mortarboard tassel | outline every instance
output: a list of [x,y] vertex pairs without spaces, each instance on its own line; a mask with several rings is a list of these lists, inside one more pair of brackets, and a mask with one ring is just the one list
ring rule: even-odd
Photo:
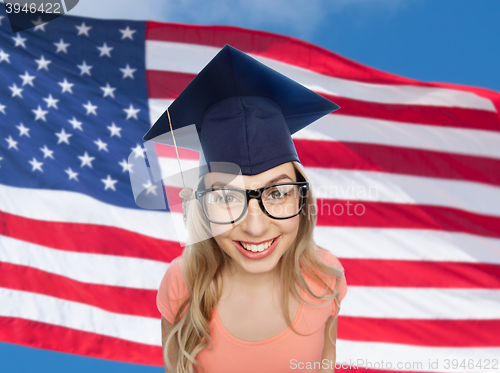
[[180,158],[179,156],[174,133],[171,122],[171,120],[168,107],[166,111],[167,112],[170,128],[172,135],[176,155],[178,162],[181,175],[182,181],[184,187],[179,193],[179,195],[182,199],[182,211],[184,224],[186,225],[187,221],[187,203],[192,195],[192,190],[186,187],[180,162]]

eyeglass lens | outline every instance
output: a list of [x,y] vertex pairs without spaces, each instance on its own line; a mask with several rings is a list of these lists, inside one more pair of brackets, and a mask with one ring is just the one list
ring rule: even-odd
[[[206,215],[211,221],[219,223],[228,223],[236,220],[244,214],[246,209],[246,194],[244,190],[224,189],[217,189],[203,195],[202,201]],[[270,187],[264,190],[261,196],[262,204],[269,215],[276,218],[287,218],[298,214],[301,207],[301,201],[300,186],[295,185],[284,184]]]

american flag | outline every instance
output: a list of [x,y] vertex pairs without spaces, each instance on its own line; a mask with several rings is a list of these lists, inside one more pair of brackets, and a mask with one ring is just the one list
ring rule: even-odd
[[[306,42],[284,36],[241,28],[126,21],[112,21],[66,16],[24,32],[12,34],[4,13],[0,13],[0,180],[0,341],[114,360],[162,366],[159,318],[155,302],[157,288],[169,262],[183,251],[171,220],[180,221],[179,211],[150,211],[136,207],[130,185],[128,156],[145,157],[141,137],[179,93],[225,44],[230,44],[339,104],[342,108],[294,135],[296,149],[316,192],[320,214],[315,233],[316,242],[339,257],[345,269],[349,291],[339,317],[337,359],[347,371],[370,365],[373,371],[491,372],[500,350],[500,94],[486,89],[416,81],[372,69]],[[181,151],[183,168],[197,166],[197,153]],[[163,166],[176,165],[175,153],[159,149]]]

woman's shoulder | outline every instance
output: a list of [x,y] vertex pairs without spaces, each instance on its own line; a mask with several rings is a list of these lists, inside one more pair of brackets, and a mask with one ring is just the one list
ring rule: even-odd
[[325,290],[325,284],[332,289],[337,285],[338,292],[340,290],[339,298],[340,302],[344,298],[347,292],[347,284],[344,269],[339,259],[330,251],[320,247],[316,246],[315,250],[317,257],[322,264],[335,268],[327,271],[328,273],[321,271],[321,268],[316,268],[314,265],[310,267],[313,273],[319,277],[324,282],[322,283],[305,273],[304,274],[304,278],[312,290],[316,293],[323,293]]
[[173,324],[173,322],[178,310],[182,304],[188,297],[188,292],[184,278],[184,272],[181,264],[182,258],[178,257],[170,263],[161,281],[157,295],[157,306],[163,317]]
[[182,258],[181,256],[174,259],[169,265],[164,275],[160,285],[160,290],[163,287],[167,287],[177,291],[182,290],[182,288],[185,288],[184,271],[182,265]]
[[168,267],[167,271],[172,271],[177,272],[182,271],[182,256],[178,256],[170,262]]
[[318,246],[316,246],[316,254],[320,261],[329,266],[335,267],[343,269],[343,267],[339,259],[330,251]]

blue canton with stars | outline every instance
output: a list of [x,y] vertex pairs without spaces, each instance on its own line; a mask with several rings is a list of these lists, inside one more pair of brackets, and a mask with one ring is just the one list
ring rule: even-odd
[[66,15],[26,31],[12,34],[4,7],[0,8],[0,184],[17,187],[73,191],[83,193],[104,202],[123,207],[136,208],[128,174],[132,167],[126,161],[133,150],[137,157],[144,157],[142,136],[150,128],[145,63],[145,22],[100,20]]

